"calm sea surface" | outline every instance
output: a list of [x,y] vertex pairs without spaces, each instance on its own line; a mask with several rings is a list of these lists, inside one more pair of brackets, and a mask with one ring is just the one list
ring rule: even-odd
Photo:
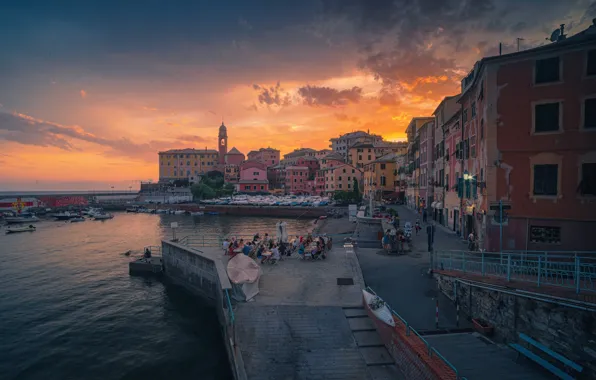
[[[200,300],[180,289],[156,280],[128,276],[128,264],[131,259],[122,253],[131,250],[141,253],[143,246],[158,245],[162,237],[171,237],[170,222],[179,222],[178,236],[207,233],[227,234],[236,233],[273,232],[278,219],[248,217],[204,216],[200,217],[117,213],[114,219],[106,221],[87,221],[73,224],[49,220],[37,223],[37,232],[5,235],[4,226],[0,230],[0,379],[103,379],[184,379],[219,380],[232,379],[215,312]],[[288,231],[302,231],[310,225],[311,220],[288,220]]]

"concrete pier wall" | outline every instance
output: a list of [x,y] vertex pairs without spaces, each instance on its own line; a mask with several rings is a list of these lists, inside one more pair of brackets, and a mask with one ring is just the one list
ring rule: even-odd
[[165,276],[174,283],[209,301],[215,308],[221,326],[227,352],[235,379],[240,380],[245,380],[246,376],[242,356],[236,345],[236,333],[235,318],[230,298],[232,290],[232,286],[227,275],[219,250],[208,249],[202,250],[195,249],[169,241],[162,240],[162,253]]
[[494,339],[505,343],[518,342],[518,334],[523,333],[533,338],[546,346],[583,366],[585,375],[596,377],[596,311],[596,305],[576,303],[572,300],[559,299],[521,294],[513,294],[514,290],[483,287],[483,285],[460,280],[459,278],[443,274],[435,273],[439,290],[453,301],[459,303],[461,311],[474,318],[483,319],[494,327]]

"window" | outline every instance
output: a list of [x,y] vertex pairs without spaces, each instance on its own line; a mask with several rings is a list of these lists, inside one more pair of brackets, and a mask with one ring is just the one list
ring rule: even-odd
[[559,57],[554,57],[546,59],[537,60],[535,66],[535,84],[540,84],[547,83],[556,82],[560,80],[560,64]]
[[358,160],[362,160],[362,155],[359,155],[358,158]]
[[581,195],[596,196],[596,163],[583,163],[581,166],[581,181],[578,190]]
[[245,190],[250,190],[251,188],[251,186],[250,185],[246,185],[245,188]]
[[262,184],[260,187],[260,190],[264,190],[264,186]]
[[541,164],[534,166],[534,185],[533,194],[540,196],[556,196],[558,193],[558,164]]
[[256,185],[252,187],[254,188],[252,189],[257,190],[257,186]]
[[349,182],[347,185],[348,190],[349,189],[351,188],[351,184]]
[[587,70],[586,74],[589,76],[594,75],[596,75],[596,50],[589,50],[587,56]]
[[342,183],[338,184],[338,188],[341,189],[342,188],[342,184],[340,184]]
[[370,162],[371,158],[371,155],[368,155],[368,159]]
[[253,172],[253,175],[258,176],[259,174],[259,172]]
[[587,129],[596,129],[596,98],[593,98],[584,100],[584,123],[583,127]]
[[445,186],[447,186],[448,191],[449,189],[449,174],[446,174],[445,177]]
[[346,169],[344,167],[343,172],[344,173],[346,173]]
[[554,103],[535,104],[534,127],[534,132],[539,133],[559,131],[560,129],[560,105],[559,101]]
[[471,107],[471,114],[472,118],[476,116],[476,102],[472,102]]
[[339,175],[338,180],[340,180],[341,182],[342,178],[341,175],[340,177]]
[[380,169],[384,170],[386,168],[386,164],[380,164]]
[[561,231],[560,227],[546,226],[530,226],[530,242],[534,243],[538,243],[561,244]]
[[355,173],[355,169],[352,169],[352,173]]
[[386,184],[386,178],[385,176],[381,176],[380,179],[380,184],[381,186],[385,186]]

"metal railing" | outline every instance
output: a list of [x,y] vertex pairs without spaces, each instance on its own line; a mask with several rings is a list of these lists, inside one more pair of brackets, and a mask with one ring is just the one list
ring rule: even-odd
[[[457,368],[448,360],[436,349],[417,331],[400,315],[396,311],[392,309],[387,305],[393,315],[397,317],[402,323],[405,328],[404,332],[406,336],[419,341],[421,343],[426,347],[426,353],[429,359],[435,357],[441,361],[454,372],[456,379],[461,380],[468,380],[464,377],[460,377]],[[365,289],[372,294],[377,295],[369,286]],[[400,328],[397,325],[396,328]]]
[[228,312],[229,320],[230,325],[234,325],[235,320],[235,316],[231,302],[231,300],[228,289],[225,289],[225,294]]
[[[237,234],[232,233],[225,235],[212,234],[194,235],[190,235],[182,237],[178,241],[179,244],[186,245],[190,247],[208,247],[221,248],[224,240],[234,238],[238,240],[243,239],[246,241],[252,241],[254,236],[251,234]],[[323,236],[324,235],[338,242],[344,239],[352,236],[352,233],[346,233],[344,234],[312,234],[313,237]],[[307,236],[303,233],[288,233],[289,240],[291,240],[297,236]],[[269,236],[275,239],[275,233],[269,233]],[[262,234],[260,238],[264,238],[264,234]]]
[[144,252],[148,249],[151,253],[152,255],[158,253],[156,254],[161,254],[161,246],[145,246],[143,250]]
[[542,254],[522,252],[480,252],[458,251],[435,251],[432,263],[433,269],[442,270],[456,271],[506,279],[506,281],[519,281],[531,283],[539,287],[545,285],[574,289],[576,293],[585,292],[596,292],[596,253],[592,256],[584,256],[587,252],[566,252],[566,255],[561,252],[546,252]]

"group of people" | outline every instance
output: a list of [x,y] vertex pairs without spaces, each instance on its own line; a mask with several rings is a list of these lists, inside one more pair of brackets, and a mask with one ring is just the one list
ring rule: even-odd
[[314,237],[309,233],[306,237],[298,236],[289,243],[279,242],[270,237],[268,233],[264,234],[263,239],[257,232],[251,241],[246,241],[243,239],[230,238],[224,240],[222,246],[224,253],[233,257],[237,254],[243,254],[257,260],[262,264],[269,263],[275,263],[282,260],[284,256],[289,256],[296,251],[301,259],[307,259],[326,258],[326,254],[332,247],[332,241],[331,237],[324,236]]

